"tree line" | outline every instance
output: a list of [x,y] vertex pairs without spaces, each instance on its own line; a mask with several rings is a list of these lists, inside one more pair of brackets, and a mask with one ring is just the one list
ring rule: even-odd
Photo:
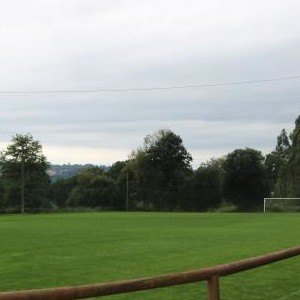
[[87,208],[107,210],[184,211],[204,211],[228,209],[240,211],[262,211],[263,197],[300,197],[300,115],[296,120],[294,129],[289,135],[284,128],[278,136],[276,145],[273,151],[266,155],[253,148],[237,149],[223,157],[213,159],[201,165],[194,171],[191,165],[192,157],[183,144],[182,137],[170,130],[161,130],[145,137],[143,145],[131,153],[127,161],[118,161],[108,168],[92,166],[81,171],[73,177],[64,178],[51,182],[48,172],[50,165],[43,153],[41,143],[35,140],[31,134],[16,134],[7,148],[0,152],[0,207],[2,211],[14,212],[37,211],[46,209]]

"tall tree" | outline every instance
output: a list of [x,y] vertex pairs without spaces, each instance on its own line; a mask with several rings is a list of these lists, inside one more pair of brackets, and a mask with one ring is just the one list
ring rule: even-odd
[[278,194],[282,197],[300,197],[300,117],[299,115],[295,122],[295,128],[291,135],[292,140],[291,153],[288,161],[284,165],[280,172],[277,186]]
[[143,148],[139,149],[133,154],[129,167],[131,167],[134,178],[137,183],[136,196],[140,201],[143,201],[146,206],[150,206],[155,209],[166,210],[174,210],[180,203],[181,190],[184,186],[186,177],[192,173],[191,164],[192,158],[184,146],[181,137],[170,130],[161,130],[153,134],[145,137]]
[[295,124],[295,128],[292,135],[292,152],[290,160],[290,165],[294,176],[293,181],[293,196],[296,197],[300,197],[300,116],[297,117]]
[[281,133],[280,134],[277,138],[276,153],[278,153],[279,156],[286,160],[288,160],[290,156],[291,148],[290,138],[289,137],[285,129],[282,129]]
[[262,199],[270,193],[265,170],[263,163],[264,159],[260,151],[249,148],[245,149],[238,149],[227,155],[224,164],[225,177],[224,180],[224,193],[226,200],[237,205],[240,210],[244,211],[257,209],[262,203]]
[[292,143],[288,153],[289,154],[284,161],[279,171],[278,178],[275,191],[275,195],[278,197],[300,197],[300,117],[299,115],[295,122],[295,128],[290,136],[291,136]]
[[[10,143],[5,150],[1,151],[0,156],[1,174],[3,182],[5,182],[6,193],[6,201],[7,205],[16,205],[20,207],[21,213],[24,213],[26,208],[36,208],[48,202],[47,195],[50,182],[47,172],[49,164],[46,158],[42,153],[42,147],[39,141],[35,140],[31,134],[15,134]],[[19,198],[19,201],[15,200]]]
[[282,187],[282,183],[278,182],[279,176],[286,167],[288,162],[291,155],[291,150],[292,148],[290,139],[285,129],[282,129],[281,133],[277,136],[277,142],[275,150],[270,153],[266,157],[265,163],[269,178],[272,194],[277,196],[282,197],[282,194],[285,194],[284,190]]

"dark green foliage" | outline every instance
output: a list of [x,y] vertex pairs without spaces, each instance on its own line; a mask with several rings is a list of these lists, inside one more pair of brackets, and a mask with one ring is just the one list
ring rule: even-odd
[[[273,195],[280,197],[286,197],[287,193],[284,186],[278,181],[279,176],[281,176],[282,172],[286,169],[291,153],[291,143],[289,138],[285,129],[282,129],[281,133],[277,138],[277,144],[275,150],[266,156],[265,164],[268,174],[270,182],[270,187]],[[284,179],[287,180],[287,178]]]
[[138,205],[140,203],[144,209],[169,210],[179,209],[181,199],[184,195],[185,184],[187,177],[192,174],[191,164],[192,158],[183,145],[181,137],[177,135],[170,130],[160,130],[154,134],[146,137],[144,143],[144,147],[136,151],[133,155],[128,167],[132,175],[133,181],[133,194],[131,199]]
[[128,205],[127,201],[128,199],[129,191],[131,188],[130,184],[132,184],[132,175],[129,171],[128,166],[128,162],[127,160],[125,161],[118,161],[112,165],[109,169],[106,174],[110,177],[115,181],[118,191],[119,199],[118,197],[119,207],[121,209],[128,209],[127,205]]
[[34,210],[49,205],[48,196],[50,181],[47,171],[49,167],[49,164],[46,158],[42,153],[42,147],[39,141],[33,139],[33,135],[27,134],[24,135],[18,134],[13,137],[11,143],[6,149],[2,151],[0,156],[1,172],[1,179],[5,187],[4,195],[5,199],[4,202],[6,206],[15,207],[19,207],[22,213],[25,210]]
[[104,209],[125,209],[126,193],[126,162],[118,162],[110,168],[95,167],[94,166],[87,169],[83,169],[75,176],[63,179],[60,179],[52,183],[51,188],[51,200],[53,204],[59,208],[72,207],[80,207]]
[[76,187],[77,183],[76,176],[75,176],[63,179],[59,179],[52,183],[51,186],[50,193],[50,197],[52,204],[60,208],[63,208],[67,206],[67,200],[72,189]]
[[108,169],[107,174],[108,175],[114,179],[117,180],[124,176],[125,172],[126,174],[126,169],[128,162],[129,161],[117,161]]
[[276,196],[283,197],[300,197],[300,115],[296,120],[295,124],[295,128],[291,135],[292,143],[285,156],[284,157],[283,163],[279,172],[278,177],[276,188],[275,193],[276,191]]
[[217,207],[221,204],[222,200],[222,191],[223,169],[217,160],[213,160],[206,164],[201,165],[194,173],[191,181],[190,194],[191,199],[190,199],[189,203],[186,203],[190,209],[188,210],[197,211],[205,211],[210,210]]
[[228,155],[224,163],[225,178],[224,185],[224,195],[227,201],[234,203],[240,210],[244,211],[257,209],[262,203],[262,199],[269,195],[269,190],[266,173],[263,163],[263,157],[260,151],[248,148],[244,149],[238,149],[229,154]]
[[98,207],[113,208],[115,209],[120,207],[118,189],[115,181],[111,178],[107,176],[101,168],[97,167],[93,167],[93,168],[82,171],[76,178],[77,185],[71,190],[68,196],[67,203],[68,206],[83,207]]
[[290,138],[289,138],[285,129],[282,129],[281,133],[280,134],[277,138],[277,143],[276,147],[275,152],[279,156],[284,160],[286,161],[289,159],[291,150]]
[[295,124],[295,128],[292,135],[292,152],[289,164],[290,171],[293,176],[293,192],[292,196],[295,197],[300,197],[300,115],[296,120]]
[[191,169],[190,165],[192,158],[183,145],[181,137],[170,130],[161,130],[156,133],[152,135],[148,135],[145,139],[144,150],[146,154],[150,164],[158,169],[166,176],[165,180],[168,181],[171,179],[176,181],[176,178],[172,178],[175,175],[177,175],[176,172],[181,173]]

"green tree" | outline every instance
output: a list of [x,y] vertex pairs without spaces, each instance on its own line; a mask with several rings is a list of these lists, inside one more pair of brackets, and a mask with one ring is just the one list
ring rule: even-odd
[[77,185],[77,181],[76,176],[72,176],[72,177],[58,179],[51,184],[50,193],[50,197],[52,204],[60,208],[66,207],[67,205],[67,200],[72,189]]
[[292,143],[285,160],[281,167],[279,171],[278,178],[275,191],[275,195],[279,197],[300,197],[300,115],[295,122],[295,127],[291,135]]
[[172,210],[178,208],[182,194],[182,190],[185,185],[186,177],[192,174],[191,162],[192,158],[184,146],[181,137],[170,130],[161,130],[145,137],[143,147],[132,154],[130,165],[135,183],[135,199],[144,203],[144,208],[149,209]]
[[106,175],[102,169],[98,167],[93,167],[93,168],[85,170],[79,173],[76,177],[76,184],[71,191],[68,197],[67,202],[68,205],[76,207],[96,207],[115,208],[120,209],[119,192],[115,180]]
[[50,182],[47,172],[49,164],[46,158],[42,153],[42,147],[39,141],[33,139],[32,134],[15,134],[10,143],[5,150],[1,151],[0,156],[1,174],[2,180],[5,184],[5,193],[7,206],[19,206],[21,213],[24,213],[25,209],[32,209],[48,204],[48,194]]
[[292,171],[293,177],[293,197],[300,197],[300,115],[296,120],[295,124],[295,128],[292,135],[292,152],[290,160],[290,167]]
[[109,169],[107,173],[108,176],[115,180],[119,194],[120,208],[125,210],[129,210],[129,195],[132,189],[133,180],[132,177],[132,172],[129,166],[129,161],[127,160],[125,161],[118,161],[112,165]]
[[291,150],[291,146],[290,139],[285,129],[282,129],[281,133],[280,134],[277,138],[277,143],[276,148],[275,150],[278,155],[279,156],[286,161],[289,159]]
[[264,158],[260,151],[249,148],[244,149],[238,149],[227,155],[224,164],[225,177],[224,178],[224,195],[226,200],[236,205],[242,211],[254,210],[261,206],[263,198],[269,195],[269,188],[266,173],[263,162],[264,162]]
[[127,166],[128,162],[129,161],[117,161],[108,169],[107,174],[108,175],[114,179],[117,180],[121,177],[123,177],[123,174]]
[[223,166],[223,159],[222,158],[218,159],[213,159],[207,163],[203,164],[194,172],[191,183],[190,190],[189,188],[190,201],[186,204],[189,210],[196,211],[206,211],[217,207],[221,204],[222,200],[222,184],[224,175]]
[[283,169],[286,169],[286,165],[288,162],[291,155],[291,142],[289,137],[285,129],[282,129],[281,133],[277,138],[277,144],[275,150],[266,156],[265,164],[269,177],[271,190],[273,194],[277,193],[277,196],[281,197],[282,192],[282,188],[279,188],[279,184],[278,181],[279,175]]
[[285,164],[281,170],[279,176],[277,187],[278,193],[281,197],[300,197],[300,115],[295,122],[295,128],[291,135],[292,140],[291,153],[289,159]]

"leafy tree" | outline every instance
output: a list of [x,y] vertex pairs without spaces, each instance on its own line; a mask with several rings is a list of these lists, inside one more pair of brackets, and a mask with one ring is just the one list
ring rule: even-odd
[[292,170],[293,178],[293,197],[300,197],[300,115],[296,120],[295,124],[295,128],[292,135],[292,152],[290,160],[290,165]]
[[0,156],[1,173],[3,182],[5,183],[5,193],[7,205],[17,206],[21,207],[21,213],[25,212],[25,207],[29,209],[36,208],[48,204],[48,192],[50,181],[47,172],[49,164],[46,158],[42,153],[42,147],[39,141],[33,139],[31,134],[17,134],[13,136],[11,143],[5,150],[1,151]]
[[280,171],[279,177],[277,185],[277,194],[281,197],[300,197],[300,115],[296,120],[295,124],[295,128],[291,135],[292,140],[292,144],[290,152],[290,156],[287,162],[285,163]]
[[128,210],[129,208],[129,194],[132,189],[131,186],[133,182],[132,177],[132,171],[131,173],[128,166],[129,162],[128,160],[125,161],[118,161],[113,164],[108,170],[107,175],[109,176],[115,181],[119,195],[120,210],[121,209]]
[[290,138],[289,138],[285,129],[282,129],[281,133],[280,134],[277,138],[276,153],[283,159],[287,161],[289,158],[291,153],[291,147]]
[[278,173],[278,177],[275,189],[275,196],[282,197],[300,197],[300,188],[299,184],[300,176],[300,122],[300,115],[295,122],[295,128],[290,136],[292,141],[291,145],[288,149],[287,155],[283,156],[282,163],[281,167]]
[[124,173],[128,163],[128,161],[116,161],[108,170],[107,175],[108,175],[114,179],[117,180],[121,177],[123,177]]
[[191,170],[191,165],[192,157],[187,151],[183,144],[181,137],[170,130],[160,130],[152,135],[146,136],[144,145],[144,149],[150,161],[153,165],[158,166],[167,176],[166,180],[173,176],[175,171],[181,172],[185,172]]
[[238,149],[227,155],[224,164],[225,177],[224,178],[224,195],[227,201],[231,202],[236,205],[240,210],[244,211],[256,209],[261,205],[263,198],[269,194],[269,189],[265,169],[263,163],[264,159],[260,151],[249,148],[244,149]]
[[118,189],[116,183],[113,179],[106,175],[102,169],[98,167],[93,167],[93,168],[85,170],[76,176],[76,184],[71,191],[67,200],[67,204],[71,206],[92,207],[110,207],[119,208],[120,205],[119,200],[119,194]]
[[67,200],[71,191],[77,184],[76,176],[72,176],[72,177],[58,179],[51,184],[50,193],[50,197],[52,204],[60,208],[66,207],[67,205]]
[[293,184],[294,188],[294,197],[300,197],[300,116],[299,116],[296,121],[296,126],[293,132],[292,139],[293,139],[292,152],[290,163],[291,164],[294,176]]
[[217,207],[221,204],[222,200],[222,185],[224,173],[223,168],[223,158],[219,159],[213,159],[209,162],[200,166],[194,173],[192,179],[191,186],[189,190],[190,197],[190,201],[186,204],[189,210],[198,211],[206,211]]
[[[286,165],[291,155],[291,144],[290,139],[285,129],[282,129],[281,133],[280,134],[277,138],[277,144],[275,150],[266,156],[265,165],[269,176],[271,189],[273,194],[276,192],[278,194],[278,178],[281,171],[282,170],[286,168],[285,164]],[[279,191],[279,194],[276,196],[281,196]],[[274,190],[277,188],[277,191]]]
[[125,205],[131,208],[146,210],[150,210],[153,209],[153,204],[154,194],[157,193],[158,187],[159,186],[157,178],[155,175],[155,170],[151,166],[145,152],[141,149],[139,149],[131,154],[131,158],[128,162],[127,169],[126,171],[128,175],[128,181],[129,189],[127,197],[128,197],[129,204]]
[[143,203],[144,208],[149,209],[172,210],[178,207],[186,177],[192,174],[191,164],[192,158],[183,145],[181,137],[170,130],[161,130],[153,134],[145,137],[143,147],[132,154],[130,165],[137,188],[135,190],[135,199]]

